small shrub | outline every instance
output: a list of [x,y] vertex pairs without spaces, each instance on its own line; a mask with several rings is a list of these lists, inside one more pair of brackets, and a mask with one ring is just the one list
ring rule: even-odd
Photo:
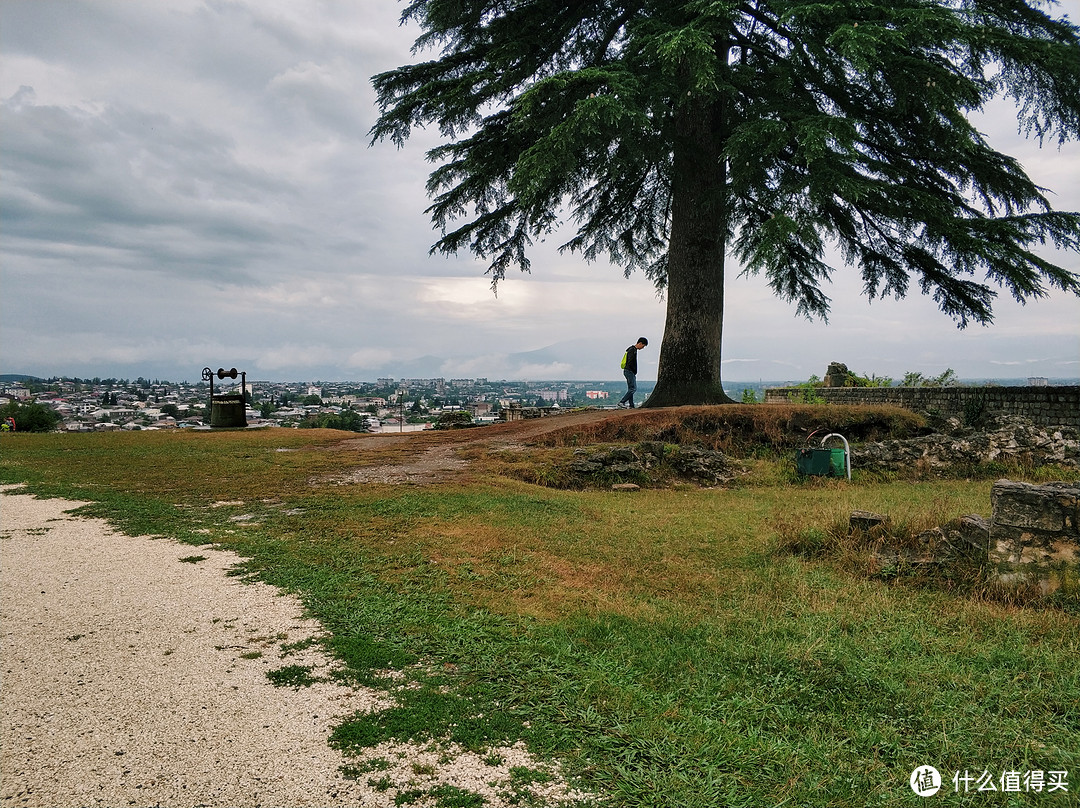
[[439,416],[433,426],[435,430],[455,429],[466,428],[475,426],[472,421],[472,416],[466,411],[447,412]]
[[966,400],[963,407],[963,422],[965,426],[974,428],[982,424],[986,413],[986,399],[984,395],[974,396]]

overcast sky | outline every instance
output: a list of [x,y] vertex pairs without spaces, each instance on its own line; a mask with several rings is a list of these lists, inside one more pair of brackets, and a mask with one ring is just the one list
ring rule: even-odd
[[[530,379],[618,379],[622,349],[643,334],[652,342],[641,358],[641,378],[654,378],[665,307],[646,279],[556,252],[557,238],[538,246],[531,275],[510,275],[493,297],[483,261],[427,255],[436,234],[425,214],[426,151],[435,135],[419,132],[403,151],[386,142],[369,148],[367,133],[377,116],[370,76],[408,62],[417,28],[397,26],[400,5],[392,0],[156,0],[152,2],[0,0],[0,273],[0,373],[198,380],[202,367],[236,366],[254,380],[371,380],[384,375]],[[958,331],[927,297],[868,302],[859,296],[856,272],[839,271],[827,291],[834,303],[829,323],[809,322],[772,296],[761,280],[729,276],[724,337],[724,381],[804,380],[837,360],[862,373],[899,377],[909,370],[933,376],[951,367],[963,378],[1080,377],[1080,299],[1059,294],[1023,307],[999,296],[995,325]],[[979,125],[1042,183],[1059,210],[1080,210],[1080,145],[1038,147],[1019,138],[1012,108],[1001,105]],[[1078,20],[1080,0],[1065,0],[1058,8]],[[1080,272],[1080,256],[1068,253],[1054,259]]]

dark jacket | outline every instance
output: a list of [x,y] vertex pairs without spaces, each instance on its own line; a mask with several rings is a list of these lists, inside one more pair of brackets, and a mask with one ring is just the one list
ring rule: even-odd
[[637,374],[637,350],[636,344],[629,346],[626,350],[626,362],[624,370]]

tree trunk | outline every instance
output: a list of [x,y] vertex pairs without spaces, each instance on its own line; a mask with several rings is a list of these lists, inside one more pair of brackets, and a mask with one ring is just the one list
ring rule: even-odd
[[677,113],[672,186],[672,216],[668,257],[666,325],[659,357],[657,385],[643,407],[732,403],[721,385],[721,360],[726,232],[726,165],[722,155],[722,108],[718,103],[685,108]]

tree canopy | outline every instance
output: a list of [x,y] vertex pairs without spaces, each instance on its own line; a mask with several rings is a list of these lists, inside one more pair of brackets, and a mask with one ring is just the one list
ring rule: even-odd
[[50,432],[56,429],[62,418],[56,411],[35,402],[25,404],[12,401],[0,408],[0,421],[5,421],[10,418],[14,420],[16,432]]
[[494,284],[512,267],[529,270],[528,247],[568,219],[577,229],[562,248],[648,274],[667,297],[667,320],[651,406],[728,401],[720,382],[725,260],[730,253],[744,273],[764,274],[773,290],[807,316],[827,317],[830,302],[821,287],[835,271],[825,252],[830,245],[860,274],[867,297],[904,297],[914,284],[960,326],[993,321],[992,303],[1000,289],[1021,301],[1042,297],[1050,286],[1080,294],[1080,277],[1037,254],[1043,244],[1080,251],[1080,213],[1056,211],[1017,160],[996,150],[968,117],[997,96],[1015,99],[1020,131],[1052,146],[1080,136],[1080,29],[1038,0],[598,0],[413,0],[401,16],[421,26],[416,53],[436,49],[438,56],[374,76],[381,114],[370,135],[403,145],[415,127],[436,123],[446,141],[430,151],[429,213],[442,232],[432,251],[469,250],[487,261]]

